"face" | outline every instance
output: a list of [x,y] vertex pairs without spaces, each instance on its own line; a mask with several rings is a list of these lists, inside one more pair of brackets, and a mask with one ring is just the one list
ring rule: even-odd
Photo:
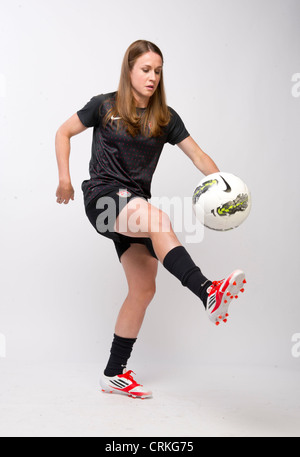
[[144,54],[137,59],[130,73],[131,77],[131,83],[134,97],[137,103],[137,107],[146,107],[148,104],[150,98],[156,90],[160,81],[162,68],[163,63],[161,57],[157,54],[151,51]]

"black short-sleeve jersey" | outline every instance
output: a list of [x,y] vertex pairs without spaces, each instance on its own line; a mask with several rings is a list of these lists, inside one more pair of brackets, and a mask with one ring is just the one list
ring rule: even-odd
[[[121,189],[125,188],[147,199],[151,198],[151,181],[164,145],[167,142],[174,145],[179,143],[189,136],[183,122],[178,114],[170,106],[171,119],[168,125],[163,128],[163,135],[156,137],[147,137],[141,134],[132,137],[122,125],[117,130],[117,117],[103,126],[103,119],[112,106],[115,100],[116,92],[99,95],[94,97],[77,113],[82,123],[87,127],[94,127],[91,158],[89,166],[90,179],[83,181],[82,188],[84,195],[85,206],[93,199],[107,193],[112,189],[117,187]],[[137,108],[137,113],[142,115],[144,108]]]

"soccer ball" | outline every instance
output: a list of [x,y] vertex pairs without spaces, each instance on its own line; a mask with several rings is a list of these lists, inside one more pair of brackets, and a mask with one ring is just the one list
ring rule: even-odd
[[192,200],[194,211],[197,219],[205,226],[213,230],[224,231],[238,227],[249,215],[251,208],[251,196],[247,186],[242,180],[233,174],[221,172],[217,172],[207,176],[200,181],[194,192]]

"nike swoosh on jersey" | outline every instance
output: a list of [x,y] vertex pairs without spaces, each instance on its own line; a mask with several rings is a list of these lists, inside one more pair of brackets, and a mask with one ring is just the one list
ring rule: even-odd
[[111,116],[111,120],[117,120],[121,119],[121,117],[117,117]]

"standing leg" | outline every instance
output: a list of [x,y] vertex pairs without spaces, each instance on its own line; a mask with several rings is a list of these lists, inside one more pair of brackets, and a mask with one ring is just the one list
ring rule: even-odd
[[121,308],[116,322],[114,339],[111,350],[111,355],[105,370],[105,376],[114,376],[123,372],[131,353],[134,344],[136,340],[145,316],[146,310],[153,298],[155,293],[155,281],[157,273],[158,261],[152,256],[144,245],[138,244],[132,244],[130,248],[125,251],[121,258],[121,263],[124,269],[128,285],[128,294]]
[[104,392],[115,392],[133,397],[148,398],[153,394],[143,386],[137,383],[131,375],[132,371],[126,371],[126,366],[145,316],[146,310],[154,296],[155,292],[155,281],[157,273],[158,263],[157,259],[151,256],[146,246],[139,244],[133,244],[121,255],[121,263],[124,269],[128,285],[128,294],[122,306],[117,319],[110,357],[103,375],[100,380],[100,384]]
[[120,311],[116,324],[115,333],[124,337],[131,338],[137,338],[140,329],[147,309],[155,294],[156,290],[156,279],[158,267],[158,261],[150,255],[148,250],[143,244],[132,244],[130,248],[125,251],[120,260],[126,276],[128,287],[128,294]]

